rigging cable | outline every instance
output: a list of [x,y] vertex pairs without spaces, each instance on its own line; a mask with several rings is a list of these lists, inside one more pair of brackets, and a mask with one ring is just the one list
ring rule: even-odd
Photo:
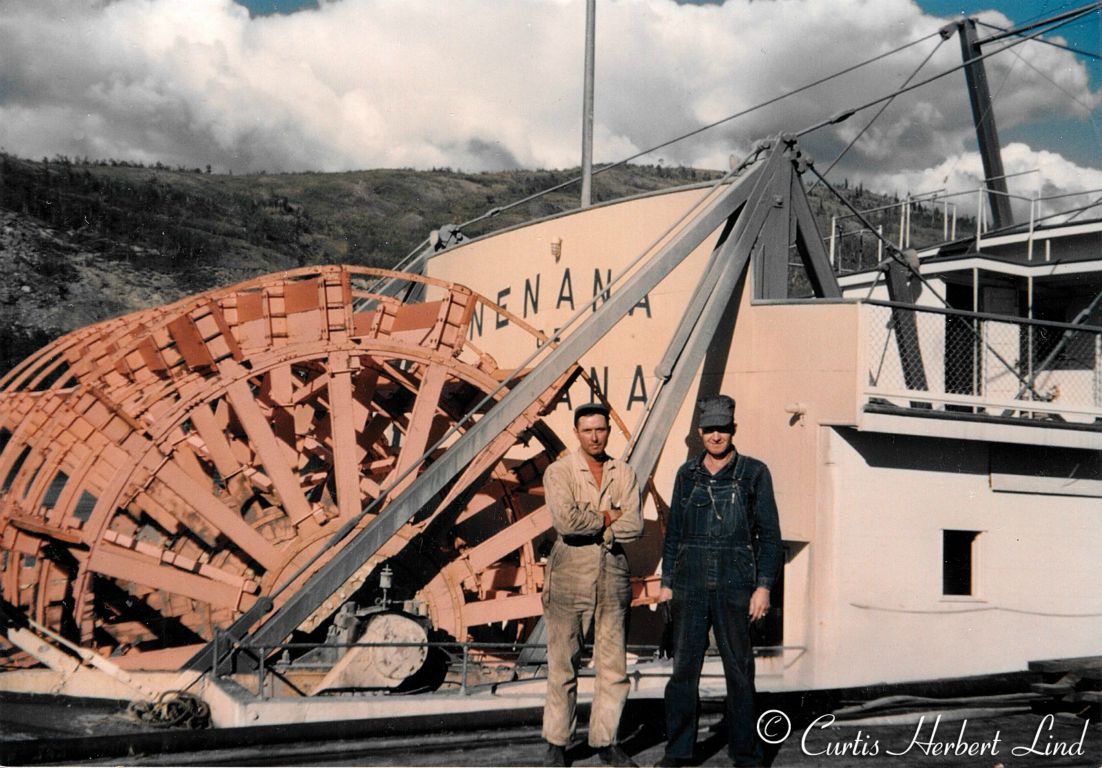
[[[891,50],[779,95],[653,146],[617,161],[594,169],[592,175],[597,175],[625,165],[632,161],[736,119],[833,80],[863,67],[901,52],[940,34],[940,30],[911,41]],[[580,175],[502,206],[495,207],[456,226],[457,231],[575,184],[582,180]],[[412,264],[430,243],[430,238],[425,238],[392,268],[396,271],[402,271]]]
[[[639,158],[712,129],[726,123],[818,86],[882,59],[886,58],[923,42],[939,34],[935,32],[878,55],[807,84],[692,130],[615,162],[594,170],[593,175],[617,168]],[[459,228],[473,224],[521,204],[536,199],[546,193],[556,191],[579,181],[581,177],[577,176],[561,184],[505,206],[493,209],[482,215],[461,224]]]
[[1085,110],[1090,119],[1097,136],[1098,130],[1097,125],[1091,112],[1090,106],[1081,101],[1076,95],[1071,93],[1025,58],[1017,51],[1013,51],[1016,57],[1025,64],[1032,69],[1041,77],[1047,81],[1067,96],[1071,101]]
[[[905,50],[943,33],[939,30],[802,86],[638,152],[622,159],[593,170],[594,176],[627,164],[634,160],[776,103],[789,97],[811,89],[870,64]],[[1051,17],[1035,24],[1024,26],[1010,31],[1016,35],[1028,30],[1054,24],[1051,28],[1036,32],[1004,47],[973,59],[936,76],[907,87],[857,108],[837,115],[825,122],[811,127],[796,135],[800,136],[822,127],[842,121],[858,111],[922,86],[961,69],[968,64],[987,58],[1020,43],[1039,38],[1041,34],[1052,31],[1081,18],[1102,6],[1099,1],[1058,16]],[[577,183],[581,180],[580,174],[556,185],[503,206],[495,207],[455,227],[457,231]],[[431,240],[426,237],[394,267],[394,271],[402,271],[415,262]]]
[[1053,214],[1045,218],[1050,218],[1056,215],[1063,215],[1072,214],[1063,223],[1069,223],[1075,219],[1084,212],[1102,204],[1102,196],[1100,196],[1093,201],[1093,202],[1074,210],[1061,212],[1057,214]]
[[[1042,15],[1038,14],[1030,18],[1028,23],[1020,25],[999,35],[993,35],[980,42],[981,44],[995,41],[1002,38],[1022,33],[1054,22],[1068,20],[1077,20],[1083,16],[1082,11],[1102,10],[1102,2],[1096,1],[1091,3],[1051,17],[1042,18],[1038,21],[1033,21]],[[1071,3],[1065,3],[1066,8]]]
[[856,113],[902,94],[915,90],[963,69],[970,65],[994,56],[1043,34],[1054,30],[1092,12],[1099,4],[1092,4],[1068,15],[1063,21],[1048,29],[1041,29],[993,51],[980,54],[934,76],[913,84],[906,86],[857,106],[843,110],[828,118],[794,133],[795,137],[801,137],[827,126],[843,122]]
[[[1086,111],[1093,133],[1102,145],[1102,133],[1089,106],[1085,104],[1049,77],[1042,71],[1026,59],[1017,51],[1013,51],[1016,57],[1072,100],[1077,105]],[[1073,213],[1064,223],[1072,221],[1085,211],[1102,203],[1102,197],[1098,197],[1093,203],[1073,211],[1065,211],[1053,215],[1065,215]]]
[[[1036,38],[1036,41],[1082,56],[1102,61],[1102,55],[1089,51],[1058,43],[1042,38]],[[985,27],[1007,34],[1020,34],[1016,31],[985,22],[976,18],[976,23]],[[980,41],[981,44],[986,41]]]
[[[885,102],[877,112],[834,159],[824,172],[826,176],[836,165],[853,147],[890,105],[894,101],[893,97]],[[904,82],[904,86],[910,83],[925,66],[945,42],[947,38],[942,37],[934,48]],[[818,183],[817,179],[814,185],[808,188],[808,193]]]
[[1076,105],[1082,108],[1085,112],[1090,122],[1092,130],[1096,138],[1102,145],[1102,133],[1094,116],[1090,106],[1086,104],[1075,95],[1067,90],[1037,67],[1031,62],[1023,57],[1019,51],[1013,51],[1016,58],[1030,68],[1042,78],[1048,82],[1064,94]]

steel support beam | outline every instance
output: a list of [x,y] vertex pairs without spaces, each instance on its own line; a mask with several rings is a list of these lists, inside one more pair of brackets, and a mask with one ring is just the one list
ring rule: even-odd
[[[918,336],[916,315],[915,311],[893,307],[891,322],[895,333],[897,348],[903,371],[905,384],[908,390],[923,392],[929,390]],[[887,271],[887,286],[890,301],[914,305],[916,295],[912,292],[911,280],[917,282],[917,278],[909,268],[895,259],[888,259],[885,263]],[[931,408],[929,402],[912,402],[911,406],[917,408]]]
[[840,298],[842,294],[827,253],[821,233],[816,222],[803,186],[798,173],[792,173],[790,182],[789,197],[792,216],[795,222],[795,246],[803,262],[806,273],[816,297],[825,298]]
[[982,53],[976,30],[975,19],[967,18],[957,23],[965,68],[964,72],[982,161],[994,228],[999,229],[1014,223],[1006,182],[996,124],[984,62],[980,57]]
[[775,152],[758,174],[754,189],[725,241],[719,245],[711,262],[713,266],[700,286],[708,286],[707,295],[701,303],[692,302],[693,315],[684,318],[665,356],[674,361],[648,415],[645,423],[633,443],[628,460],[639,477],[646,478],[652,474],[671,426],[700,368],[722,316],[732,300],[737,301],[736,286],[746,273],[752,251],[762,232],[767,228],[770,218],[787,220],[787,208],[776,206],[769,192],[788,165],[781,152]]
[[790,216],[791,179],[794,175],[791,162],[785,162],[780,164],[769,180],[768,186],[763,186],[758,192],[757,197],[771,208],[764,217],[762,223],[763,230],[760,246],[754,254],[752,264],[754,299],[783,299],[788,297],[788,263],[793,240],[793,223]]

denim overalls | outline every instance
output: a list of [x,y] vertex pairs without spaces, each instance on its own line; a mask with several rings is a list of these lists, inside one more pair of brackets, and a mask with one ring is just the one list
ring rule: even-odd
[[771,478],[766,464],[750,457],[739,455],[713,476],[698,459],[685,463],[677,473],[664,546],[662,585],[673,588],[674,641],[675,653],[673,671],[665,692],[668,741],[665,754],[676,758],[691,759],[697,730],[700,672],[708,645],[709,628],[713,629],[723,664],[727,689],[728,752],[735,764],[753,764],[761,761],[761,747],[754,735],[754,661],[749,636],[749,600],[756,586],[771,587],[782,560],[783,552]]

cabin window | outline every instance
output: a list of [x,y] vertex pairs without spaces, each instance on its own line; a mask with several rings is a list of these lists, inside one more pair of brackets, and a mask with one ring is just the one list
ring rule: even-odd
[[942,593],[946,596],[970,596],[975,593],[974,576],[975,548],[979,532],[963,530],[943,530],[943,576]]

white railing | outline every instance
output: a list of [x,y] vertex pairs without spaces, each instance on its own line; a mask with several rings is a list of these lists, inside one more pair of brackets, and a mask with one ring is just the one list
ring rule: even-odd
[[[960,234],[976,238],[976,251],[981,250],[985,235],[991,234],[987,195],[993,192],[1028,204],[1029,210],[1027,229],[1027,260],[1034,260],[1034,240],[1038,224],[1044,220],[1041,215],[1045,203],[1072,197],[1102,193],[1102,188],[1043,196],[1039,192],[1030,197],[988,189],[984,184],[973,190],[951,193],[941,190],[906,196],[901,202],[861,210],[866,220],[875,219],[875,229],[864,226],[854,213],[832,217],[830,231],[825,241],[831,263],[837,275],[873,268],[883,260],[884,238],[901,249],[913,247],[920,249],[937,243],[914,242],[915,228],[912,215],[916,207],[930,206],[941,214],[941,242],[958,239],[958,206],[951,198],[975,195],[976,214],[970,234]],[[1047,252],[1038,260],[1047,260]],[[1094,203],[1102,205],[1101,198]]]
[[[866,403],[939,410],[965,410],[997,416],[1031,419],[1054,419],[1079,423],[1102,423],[1102,328],[924,307],[889,302],[862,301],[866,369],[864,396]],[[914,334],[906,331],[913,321]]]

